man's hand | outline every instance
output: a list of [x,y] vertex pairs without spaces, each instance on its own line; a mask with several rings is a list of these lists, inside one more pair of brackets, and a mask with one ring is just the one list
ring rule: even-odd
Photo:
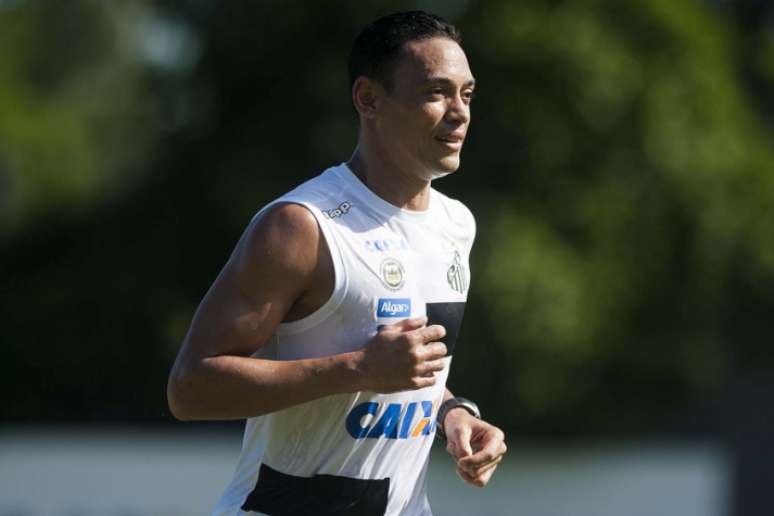
[[501,461],[507,449],[504,440],[504,434],[500,429],[486,422],[474,417],[463,408],[455,408],[448,412],[444,420],[444,429],[447,440],[447,451],[455,458],[457,465],[457,472],[461,479],[468,483],[478,487],[484,487],[489,481],[497,466]]
[[372,338],[360,352],[361,356],[358,369],[362,372],[363,389],[381,393],[386,393],[404,390],[412,390],[434,385],[436,381],[434,374],[445,367],[444,358],[447,352],[446,345],[437,341],[445,336],[445,329],[439,325],[426,326],[426,318],[405,319],[395,324],[385,326],[377,335]]

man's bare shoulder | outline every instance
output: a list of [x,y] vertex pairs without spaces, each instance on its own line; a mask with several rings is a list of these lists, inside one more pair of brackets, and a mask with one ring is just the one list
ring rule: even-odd
[[244,250],[253,258],[267,259],[272,262],[286,263],[292,265],[303,266],[307,259],[314,258],[320,237],[320,229],[314,215],[305,207],[296,203],[282,202],[268,208],[250,223],[243,237]]
[[318,309],[332,293],[334,279],[332,259],[315,216],[304,206],[290,202],[282,202],[268,208],[251,222],[242,238],[233,258],[239,281],[239,288],[251,298],[259,292],[265,296],[281,296],[287,304],[286,320],[293,320],[304,316]]

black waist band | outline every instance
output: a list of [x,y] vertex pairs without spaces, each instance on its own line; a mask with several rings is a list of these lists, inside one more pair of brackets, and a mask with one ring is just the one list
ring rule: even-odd
[[257,511],[273,516],[334,516],[383,516],[386,511],[390,478],[373,480],[327,475],[316,475],[312,477],[301,477],[285,474],[262,463],[255,488],[247,497],[241,508],[246,511]]

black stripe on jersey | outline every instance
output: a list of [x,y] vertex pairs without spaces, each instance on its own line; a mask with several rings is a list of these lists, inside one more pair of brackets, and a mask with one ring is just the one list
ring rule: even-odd
[[362,479],[329,475],[315,475],[311,477],[302,477],[285,474],[262,463],[255,488],[247,497],[241,509],[245,511],[254,511],[274,516],[383,516],[387,506],[390,479]]
[[445,327],[446,331],[446,335],[442,340],[447,348],[447,355],[452,356],[460,330],[462,322],[465,306],[465,302],[447,302],[443,303],[426,303],[426,312],[428,319],[428,326],[434,324],[439,324]]

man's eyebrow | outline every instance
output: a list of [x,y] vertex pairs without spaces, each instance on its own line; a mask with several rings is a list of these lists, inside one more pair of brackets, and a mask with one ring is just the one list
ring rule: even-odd
[[[429,84],[435,84],[454,85],[454,81],[447,77],[443,76],[429,76],[425,82]],[[463,84],[464,87],[474,87],[476,82],[475,79],[470,79]]]

